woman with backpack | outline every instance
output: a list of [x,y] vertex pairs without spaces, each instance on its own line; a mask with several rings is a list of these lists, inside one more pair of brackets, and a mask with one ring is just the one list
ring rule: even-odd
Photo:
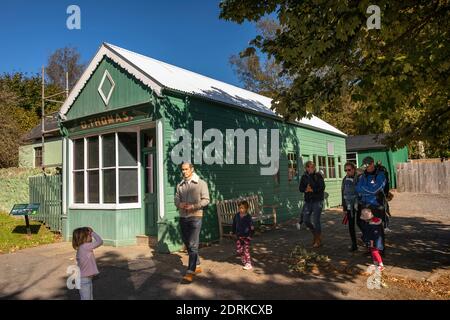
[[[302,219],[305,224],[311,231],[313,235],[313,247],[317,248],[321,246],[321,224],[320,219],[323,205],[325,185],[324,180],[321,174],[317,173],[315,165],[311,160],[305,163],[305,171],[300,180],[299,191],[304,194],[304,201],[302,213]],[[313,218],[313,223],[311,223],[311,215]]]

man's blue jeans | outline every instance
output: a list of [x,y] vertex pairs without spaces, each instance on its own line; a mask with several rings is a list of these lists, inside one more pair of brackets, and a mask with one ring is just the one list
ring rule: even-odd
[[180,217],[180,223],[182,240],[186,247],[188,252],[189,258],[188,267],[188,271],[195,272],[196,266],[200,264],[200,260],[198,255],[199,239],[200,232],[202,223],[202,217],[186,217],[188,218]]
[[[303,215],[303,221],[308,228],[315,233],[321,233],[321,224],[320,220],[322,211],[323,201],[315,201],[311,202],[304,202],[302,213]],[[313,220],[314,226],[311,222],[311,215],[313,218]]]

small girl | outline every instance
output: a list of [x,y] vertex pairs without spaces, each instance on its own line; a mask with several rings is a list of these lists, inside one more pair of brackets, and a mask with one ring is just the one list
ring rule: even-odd
[[377,267],[379,271],[383,271],[384,267],[380,252],[384,249],[383,244],[383,230],[382,219],[374,216],[371,209],[367,208],[363,208],[361,212],[361,220],[366,221],[363,232],[363,238],[369,247],[373,260],[373,264]]
[[[81,278],[79,291],[81,300],[93,300],[93,289],[92,278],[99,273],[96,263],[93,250],[103,244],[103,239],[89,227],[81,227],[83,228],[78,228],[73,231],[72,244],[74,249],[77,250],[76,257],[78,266],[80,269],[80,274]],[[92,238],[94,238],[95,242],[92,242]]]
[[233,220],[232,233],[237,237],[236,244],[237,252],[241,257],[242,262],[244,266],[243,269],[246,270],[251,270],[252,268],[250,253],[250,237],[253,230],[254,230],[252,218],[248,211],[249,205],[247,201],[244,200],[239,203],[239,212],[235,216]]

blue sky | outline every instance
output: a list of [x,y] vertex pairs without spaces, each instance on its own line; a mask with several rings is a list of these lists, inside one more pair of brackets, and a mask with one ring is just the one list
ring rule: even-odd
[[[230,56],[244,49],[256,33],[254,26],[248,23],[240,25],[219,19],[219,0],[171,0],[163,1],[125,0],[98,0],[92,1],[76,0],[72,1],[50,0],[30,1],[17,0],[13,1],[2,1],[0,13],[0,38],[2,43],[0,53],[0,73],[18,71],[32,73],[37,73],[53,51],[64,46],[74,46],[78,48],[84,62],[88,62],[95,54],[102,42],[108,42],[151,57],[236,85],[240,85],[228,61]],[[81,30],[68,30],[65,22],[69,16],[66,11],[70,4],[77,4],[81,10]]]

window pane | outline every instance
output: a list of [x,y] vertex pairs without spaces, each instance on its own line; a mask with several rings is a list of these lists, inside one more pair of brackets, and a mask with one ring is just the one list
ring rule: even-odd
[[326,167],[326,160],[325,156],[318,156],[319,170],[320,171],[321,171],[324,176],[324,178],[326,178],[328,177]]
[[133,132],[129,133],[130,132],[122,132],[118,133],[119,141],[119,166],[137,166],[137,133]]
[[133,203],[138,202],[138,178],[137,169],[119,169],[119,203]]
[[88,168],[98,168],[99,166],[99,145],[98,141],[99,141],[98,137],[91,137],[87,139],[88,147]]
[[115,134],[113,133],[111,134],[103,135],[102,138],[102,147],[103,167],[115,167],[115,157],[116,153],[115,148]]
[[294,153],[288,153],[288,181],[292,181],[297,175],[297,155]]
[[84,203],[84,172],[74,172],[74,203]]
[[84,139],[77,139],[79,140],[74,140],[73,145],[74,166],[75,171],[76,170],[80,169],[84,169]]
[[33,150],[35,150],[35,167],[41,167],[42,165],[42,147],[37,147]]
[[99,172],[100,171],[97,170],[93,171],[89,171],[88,174],[88,203],[99,203]]
[[103,203],[116,203],[116,170],[114,169],[107,169],[103,170]]
[[328,172],[329,170],[328,177],[331,178],[336,178],[335,165],[335,161],[334,157],[328,157]]

